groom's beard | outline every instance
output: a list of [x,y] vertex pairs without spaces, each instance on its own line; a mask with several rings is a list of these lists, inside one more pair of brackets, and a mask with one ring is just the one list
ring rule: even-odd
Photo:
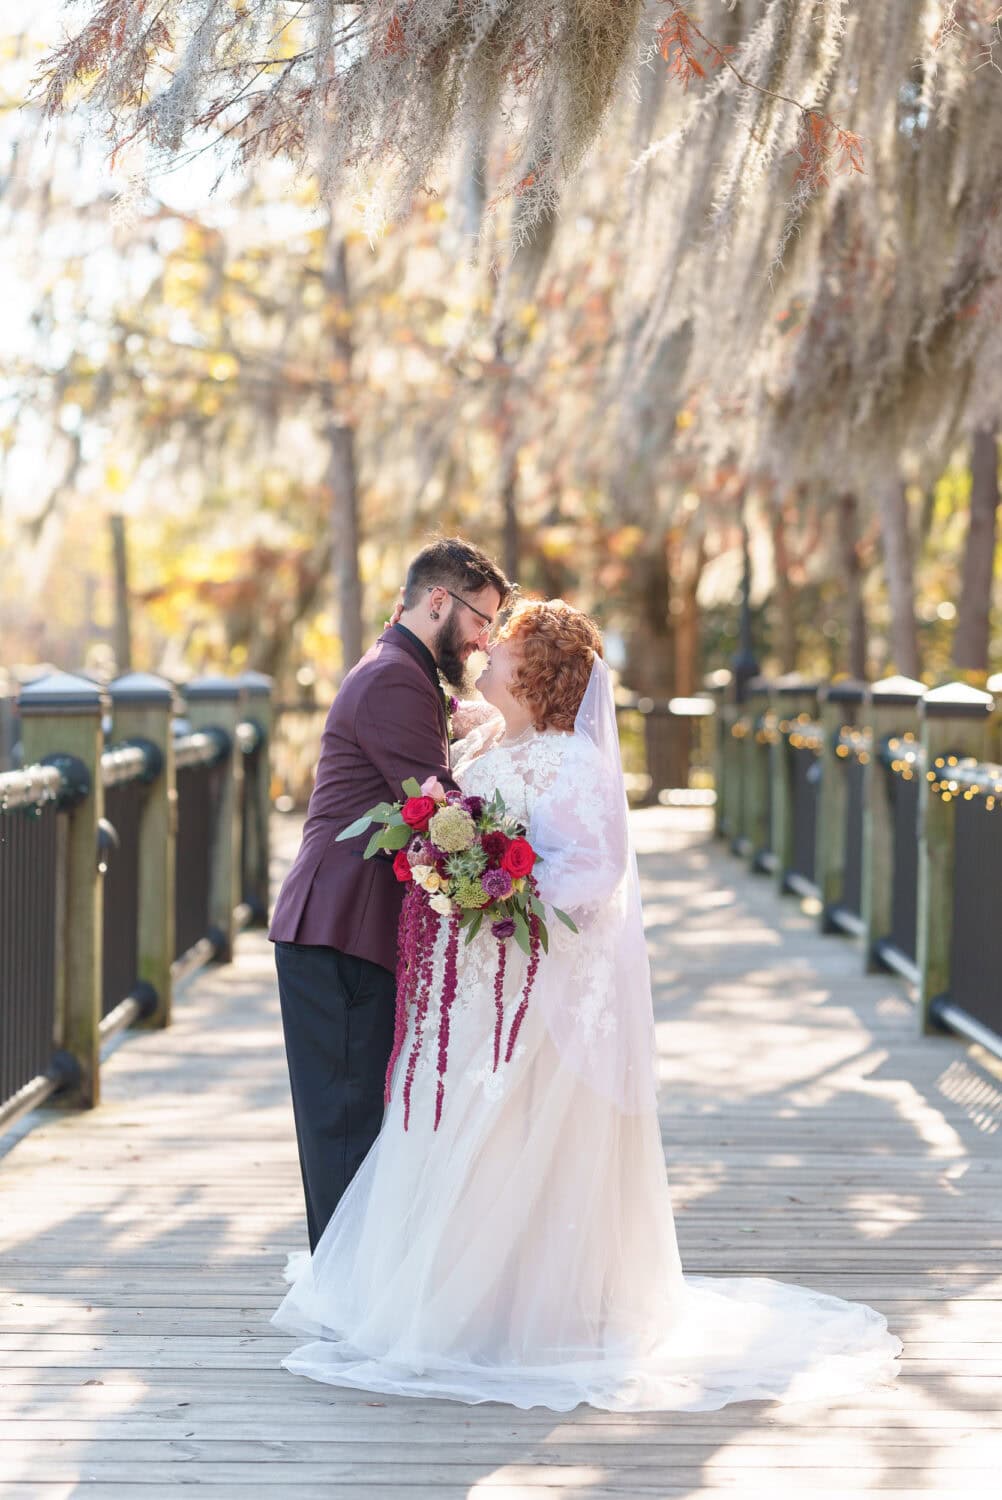
[[458,621],[451,615],[442,625],[431,646],[440,672],[461,697],[473,696],[473,680],[468,667],[468,659],[465,655],[466,645],[459,631]]

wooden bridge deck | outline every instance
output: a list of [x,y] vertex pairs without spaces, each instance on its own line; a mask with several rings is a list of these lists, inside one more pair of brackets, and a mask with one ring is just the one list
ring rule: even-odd
[[[278,1368],[290,1341],[270,1328],[285,1252],[304,1243],[299,1182],[270,952],[261,935],[244,935],[234,965],[204,973],[180,999],[172,1029],[126,1039],[105,1069],[105,1104],[87,1117],[47,1112],[0,1159],[0,1494],[12,1500],[159,1500],[195,1484],[216,1500],[434,1497],[438,1500],[702,1495],[981,1496],[997,1495],[1002,1459],[1002,1088],[997,1071],[958,1040],[918,1038],[914,1010],[897,978],[863,976],[853,943],[817,936],[811,919],[707,841],[703,814],[655,811],[637,815],[657,997],[665,1134],[683,1257],[691,1272],[767,1273],[867,1301],[885,1310],[906,1347],[897,1387],[829,1408],[741,1405],[710,1414],[613,1416],[582,1407],[567,1415],[366,1396],[307,1383]],[[278,831],[286,856],[297,830],[285,822]]]

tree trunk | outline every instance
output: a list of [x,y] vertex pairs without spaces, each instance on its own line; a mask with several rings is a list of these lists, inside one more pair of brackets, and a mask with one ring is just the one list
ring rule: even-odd
[[961,671],[980,675],[988,673],[993,571],[1000,500],[997,437],[993,430],[982,428],[974,433],[972,456],[972,485],[969,523],[963,559],[958,621],[954,641],[954,665]]
[[887,489],[880,511],[882,540],[887,584],[891,608],[891,654],[897,672],[916,679],[920,677],[920,657],[914,603],[914,577],[907,497],[904,482],[898,481]]
[[114,611],[114,650],[118,674],[132,671],[131,628],[128,568],[125,519],[121,514],[111,514],[109,518],[112,548]]
[[838,538],[845,588],[845,619],[847,639],[846,668],[851,677],[862,680],[866,675],[867,647],[867,631],[863,600],[863,575],[859,547],[859,517],[857,496],[852,493],[843,493],[838,500],[837,514],[838,524]]
[[697,593],[706,560],[705,533],[701,531],[696,542],[690,564],[686,567],[681,546],[678,550],[677,564],[673,571],[677,583],[671,606],[675,652],[674,693],[687,698],[696,694],[699,686],[699,664],[700,638]]
[[495,331],[494,342],[494,373],[497,384],[494,422],[498,448],[498,469],[500,476],[500,494],[502,514],[502,546],[504,571],[509,580],[517,580],[520,563],[520,543],[517,510],[519,463],[519,452],[511,403],[509,386],[512,374],[511,366],[505,355],[505,324],[500,322]]
[[333,547],[333,580],[338,613],[344,672],[348,671],[362,656],[362,595],[358,553],[360,538],[358,484],[354,429],[352,374],[353,354],[350,291],[345,240],[337,235],[332,215],[328,221],[324,285],[327,297],[326,315],[331,334],[332,356],[335,373],[331,412],[327,428],[329,450],[326,478],[330,507],[330,522]]
[[519,466],[519,457],[517,448],[509,442],[507,454],[503,455],[504,475],[502,490],[503,518],[503,567],[508,580],[517,580],[520,563],[520,544],[517,509]]
[[790,578],[790,566],[791,562],[787,532],[789,512],[785,502],[781,502],[774,507],[772,515],[772,539],[775,575],[775,605],[777,616],[777,649],[782,673],[794,672],[797,662],[797,649],[795,595]]

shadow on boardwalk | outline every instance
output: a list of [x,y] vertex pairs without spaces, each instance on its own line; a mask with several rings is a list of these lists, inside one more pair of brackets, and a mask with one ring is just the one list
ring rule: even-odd
[[[967,1047],[949,1038],[918,1038],[913,1005],[897,978],[862,975],[859,951],[847,939],[821,938],[802,911],[708,842],[703,815],[655,810],[636,815],[656,994],[664,1134],[684,1262],[690,1272],[775,1275],[880,1306],[907,1346],[896,1387],[830,1408],[742,1404],[717,1413],[620,1416],[579,1408],[568,1415],[375,1398],[298,1381],[278,1368],[289,1341],[270,1328],[286,1251],[304,1244],[299,1183],[270,950],[261,934],[244,935],[234,965],[206,972],[179,999],[173,1028],[128,1039],[107,1068],[103,1108],[85,1116],[48,1111],[0,1162],[0,1398],[0,1495],[16,1500],[70,1496],[159,1499],[195,1483],[211,1496],[380,1497],[518,1497],[743,1494],[989,1495],[1002,1457],[1002,1085]],[[296,845],[297,827],[279,822],[277,872]]]

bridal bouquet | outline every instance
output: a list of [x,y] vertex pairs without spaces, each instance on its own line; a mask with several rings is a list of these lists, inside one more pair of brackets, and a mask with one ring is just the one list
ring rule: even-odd
[[[363,854],[369,859],[382,850],[394,854],[394,874],[408,886],[399,929],[395,1041],[387,1075],[386,1098],[388,1103],[391,1076],[406,1039],[408,1009],[415,1007],[415,1033],[404,1081],[404,1125],[409,1124],[411,1090],[433,983],[434,948],[442,920],[448,921],[440,1015],[435,1129],[440,1122],[449,1044],[449,1016],[456,992],[459,936],[470,944],[486,924],[497,943],[495,978],[494,1070],[511,1059],[542,954],[548,951],[548,932],[534,871],[541,858],[526,838],[526,828],[509,814],[499,791],[489,799],[445,791],[435,777],[420,785],[413,777],[403,783],[404,801],[380,804],[337,835],[339,840],[356,837],[379,823]],[[522,994],[502,1050],[504,1020],[503,997],[508,941],[513,939],[529,958]],[[553,906],[553,914],[574,932],[578,929],[568,915]]]

